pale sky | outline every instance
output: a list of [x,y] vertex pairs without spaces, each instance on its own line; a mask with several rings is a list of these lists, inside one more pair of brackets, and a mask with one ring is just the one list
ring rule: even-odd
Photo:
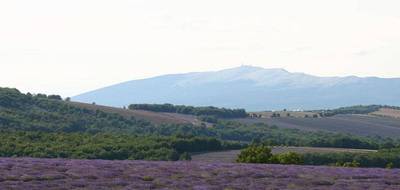
[[0,4],[0,87],[14,87],[26,92],[56,94],[71,96],[87,91],[128,80],[144,78],[162,74],[216,70],[239,66],[243,64],[272,68],[283,68],[293,72],[302,72],[322,76],[344,76],[349,75],[391,77],[400,77],[400,0],[394,0],[156,0],[2,0]]

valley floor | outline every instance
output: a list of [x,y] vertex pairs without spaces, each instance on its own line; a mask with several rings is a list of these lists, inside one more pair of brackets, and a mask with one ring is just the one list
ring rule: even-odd
[[194,162],[162,162],[140,161],[121,161],[87,160],[45,159],[23,158],[0,158],[0,189],[128,189],[195,189],[199,190],[212,189],[400,189],[400,170],[325,167],[242,164]]

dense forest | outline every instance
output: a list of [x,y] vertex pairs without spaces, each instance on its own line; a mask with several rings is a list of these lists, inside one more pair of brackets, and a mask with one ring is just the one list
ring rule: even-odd
[[197,137],[190,138],[178,137],[142,136],[107,133],[98,133],[94,135],[86,133],[68,133],[26,132],[18,131],[20,132],[0,131],[0,157],[35,157],[58,158],[96,159],[123,160],[127,159],[144,160],[186,160],[191,158],[186,156],[188,152],[211,151],[218,151],[228,149],[242,148],[242,144],[227,142],[223,143],[215,138]]
[[248,115],[244,109],[233,109],[219,108],[210,106],[206,107],[197,107],[180,105],[164,104],[131,104],[128,109],[140,110],[144,110],[158,112],[162,112],[177,113],[194,115],[199,116],[214,116],[220,118],[240,118],[247,117]]
[[[196,126],[189,124],[169,124],[157,125],[133,117],[127,118],[117,114],[94,110],[90,110],[69,104],[59,96],[39,94],[38,95],[24,94],[15,89],[0,88],[0,156],[18,156],[51,157],[100,159],[130,159],[163,160],[191,159],[188,153],[242,148],[248,144],[262,142],[269,146],[279,145],[300,146],[378,149],[399,147],[400,141],[394,139],[375,137],[360,137],[335,133],[302,131],[295,129],[285,129],[263,124],[244,125],[237,122],[216,119],[212,127],[204,126]],[[229,111],[221,108],[230,114],[223,114],[218,111],[211,111],[207,112],[197,111],[200,115],[209,114],[216,117],[233,117],[235,111]],[[243,111],[237,111],[242,114],[247,114]]]

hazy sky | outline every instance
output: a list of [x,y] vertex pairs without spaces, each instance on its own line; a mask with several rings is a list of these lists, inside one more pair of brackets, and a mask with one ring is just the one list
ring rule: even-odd
[[278,67],[297,72],[303,72],[322,76],[347,75],[393,77],[400,77],[400,0],[196,0],[23,0],[0,0],[0,86],[16,87],[24,91],[54,93],[69,96],[115,83],[169,73],[215,70],[239,66],[243,64],[266,67]]

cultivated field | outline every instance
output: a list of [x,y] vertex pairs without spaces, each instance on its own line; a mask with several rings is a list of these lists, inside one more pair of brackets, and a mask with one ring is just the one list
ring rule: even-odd
[[163,113],[153,112],[141,110],[132,110],[112,107],[97,105],[83,103],[75,102],[68,102],[73,105],[91,110],[98,110],[110,113],[116,113],[121,115],[125,117],[133,117],[144,120],[149,121],[155,124],[189,124],[200,125],[202,122],[197,119],[196,116],[182,114],[170,113]]
[[371,113],[371,115],[386,117],[399,118],[400,118],[400,110],[395,109],[383,108],[379,109],[381,110]]
[[[339,152],[360,153],[365,153],[376,152],[376,150],[351,149],[337,148],[329,148],[309,147],[273,147],[272,149],[272,153],[275,154],[283,153],[287,152],[306,153],[324,153]],[[230,150],[232,151],[227,151],[213,152],[196,154],[192,156],[192,160],[194,161],[211,162],[215,162],[234,163],[237,157],[240,153],[240,150]]]
[[262,118],[270,118],[274,115],[272,114],[279,114],[280,117],[293,117],[300,118],[309,117],[313,117],[313,115],[317,115],[318,117],[318,113],[311,112],[295,111],[273,111],[275,112],[270,111],[266,111],[264,112],[252,112],[249,114],[261,115]]
[[195,190],[244,189],[250,189],[254,190],[263,189],[351,189],[355,190],[374,189],[400,189],[400,170],[395,169],[391,170],[379,169],[345,168],[306,166],[293,166],[249,164],[208,163],[200,162],[159,162],[135,161],[76,160],[48,159],[17,158],[0,158],[0,185],[1,189],[32,190],[55,189],[94,189],[98,190],[107,189],[191,189]]
[[370,136],[374,136],[378,135],[384,137],[391,137],[396,138],[400,136],[400,119],[386,117],[382,117],[367,115],[336,115],[336,116],[320,118],[296,118],[292,117],[276,118],[257,118],[235,119],[237,121],[247,124],[261,123],[265,123],[269,125],[273,125],[284,128],[291,128],[303,130],[316,131],[326,131],[343,133],[347,133],[355,135]]

